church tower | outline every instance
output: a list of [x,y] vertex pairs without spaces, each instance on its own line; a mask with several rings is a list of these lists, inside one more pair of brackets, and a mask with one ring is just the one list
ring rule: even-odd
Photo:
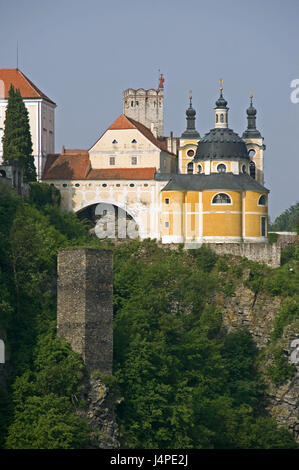
[[160,73],[158,89],[151,89],[147,90],[140,88],[136,90],[131,88],[127,89],[123,92],[123,114],[130,118],[131,118],[149,128],[155,137],[162,137],[164,132],[164,81],[163,74]]
[[180,140],[180,146],[178,150],[178,167],[179,173],[189,174],[200,173],[200,167],[195,167],[193,160],[196,153],[197,145],[200,139],[200,135],[195,126],[196,112],[192,105],[192,93],[190,90],[189,97],[190,102],[189,104],[189,108],[187,108],[186,113],[187,128],[182,134]]
[[250,105],[247,109],[247,118],[248,122],[247,127],[242,136],[243,139],[246,143],[247,148],[250,159],[250,176],[257,180],[259,183],[264,184],[264,151],[266,147],[263,143],[263,138],[260,133],[256,128],[256,116],[257,112],[253,105],[252,99],[253,97],[251,90],[250,97]]

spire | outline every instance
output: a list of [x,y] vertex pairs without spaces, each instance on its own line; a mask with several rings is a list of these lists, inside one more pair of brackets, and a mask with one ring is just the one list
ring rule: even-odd
[[247,128],[243,134],[242,138],[261,138],[261,134],[260,133],[256,128],[256,114],[257,112],[253,105],[252,101],[253,97],[252,90],[250,90],[250,104],[246,111],[247,113],[247,119],[248,121]]
[[216,104],[215,111],[215,128],[227,128],[228,126],[228,112],[227,101],[224,99],[222,91],[223,91],[223,79],[219,79],[219,83],[220,95],[218,99],[215,104]]
[[198,139],[200,138],[200,134],[196,131],[195,126],[195,120],[196,112],[194,108],[193,110],[192,103],[192,91],[190,91],[189,94],[189,107],[186,111],[187,128],[186,129],[183,133],[181,137],[187,139],[185,138],[192,139]]

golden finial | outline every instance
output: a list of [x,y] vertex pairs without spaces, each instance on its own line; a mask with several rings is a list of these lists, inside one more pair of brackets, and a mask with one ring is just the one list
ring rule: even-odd
[[190,90],[189,93],[189,98],[191,101],[192,97],[192,90]]
[[223,80],[221,77],[219,80],[220,87],[219,88],[222,93],[223,87]]
[[250,89],[250,99],[254,98],[253,97],[252,89]]

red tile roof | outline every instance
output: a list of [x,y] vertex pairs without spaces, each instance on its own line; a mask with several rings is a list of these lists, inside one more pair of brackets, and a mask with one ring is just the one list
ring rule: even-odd
[[[15,88],[20,90],[21,95],[24,99],[41,98],[55,105],[55,103],[49,98],[40,90],[18,69],[0,69],[0,98],[8,98],[8,94],[11,83]],[[1,80],[4,84],[4,90],[2,85]]]
[[91,148],[98,142],[108,129],[109,130],[135,129],[139,130],[143,135],[157,147],[171,155],[177,156],[170,152],[167,148],[167,143],[166,139],[162,138],[160,139],[155,137],[152,133],[149,128],[138,122],[130,118],[123,114],[121,114],[108,128],[95,143]]
[[156,169],[154,167],[146,168],[118,168],[96,169],[91,169],[88,151],[78,151],[81,153],[75,154],[69,154],[68,150],[65,150],[65,153],[60,155],[49,155],[46,162],[42,180],[149,180],[154,178]]

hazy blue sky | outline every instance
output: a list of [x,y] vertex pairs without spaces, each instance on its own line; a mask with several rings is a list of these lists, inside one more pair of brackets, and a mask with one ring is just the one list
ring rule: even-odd
[[181,134],[185,127],[185,110],[188,103],[188,90],[193,89],[193,104],[197,111],[197,128],[202,135],[213,127],[213,108],[218,95],[218,77],[224,78],[224,94],[229,106],[229,126],[240,134],[246,127],[246,112],[250,87],[254,92],[254,104],[258,111],[257,126],[265,139],[265,184],[270,190],[270,214],[272,219],[299,199],[298,157],[299,137],[299,105],[290,101],[290,82],[299,77],[299,0],[113,0],[109,1],[99,0],[0,0],[0,68],[16,68],[16,41],[19,40],[19,68],[56,103],[56,151],[60,151],[63,144],[68,148],[88,148],[122,111],[122,91],[127,88],[157,88],[159,68],[165,77],[165,133]]

